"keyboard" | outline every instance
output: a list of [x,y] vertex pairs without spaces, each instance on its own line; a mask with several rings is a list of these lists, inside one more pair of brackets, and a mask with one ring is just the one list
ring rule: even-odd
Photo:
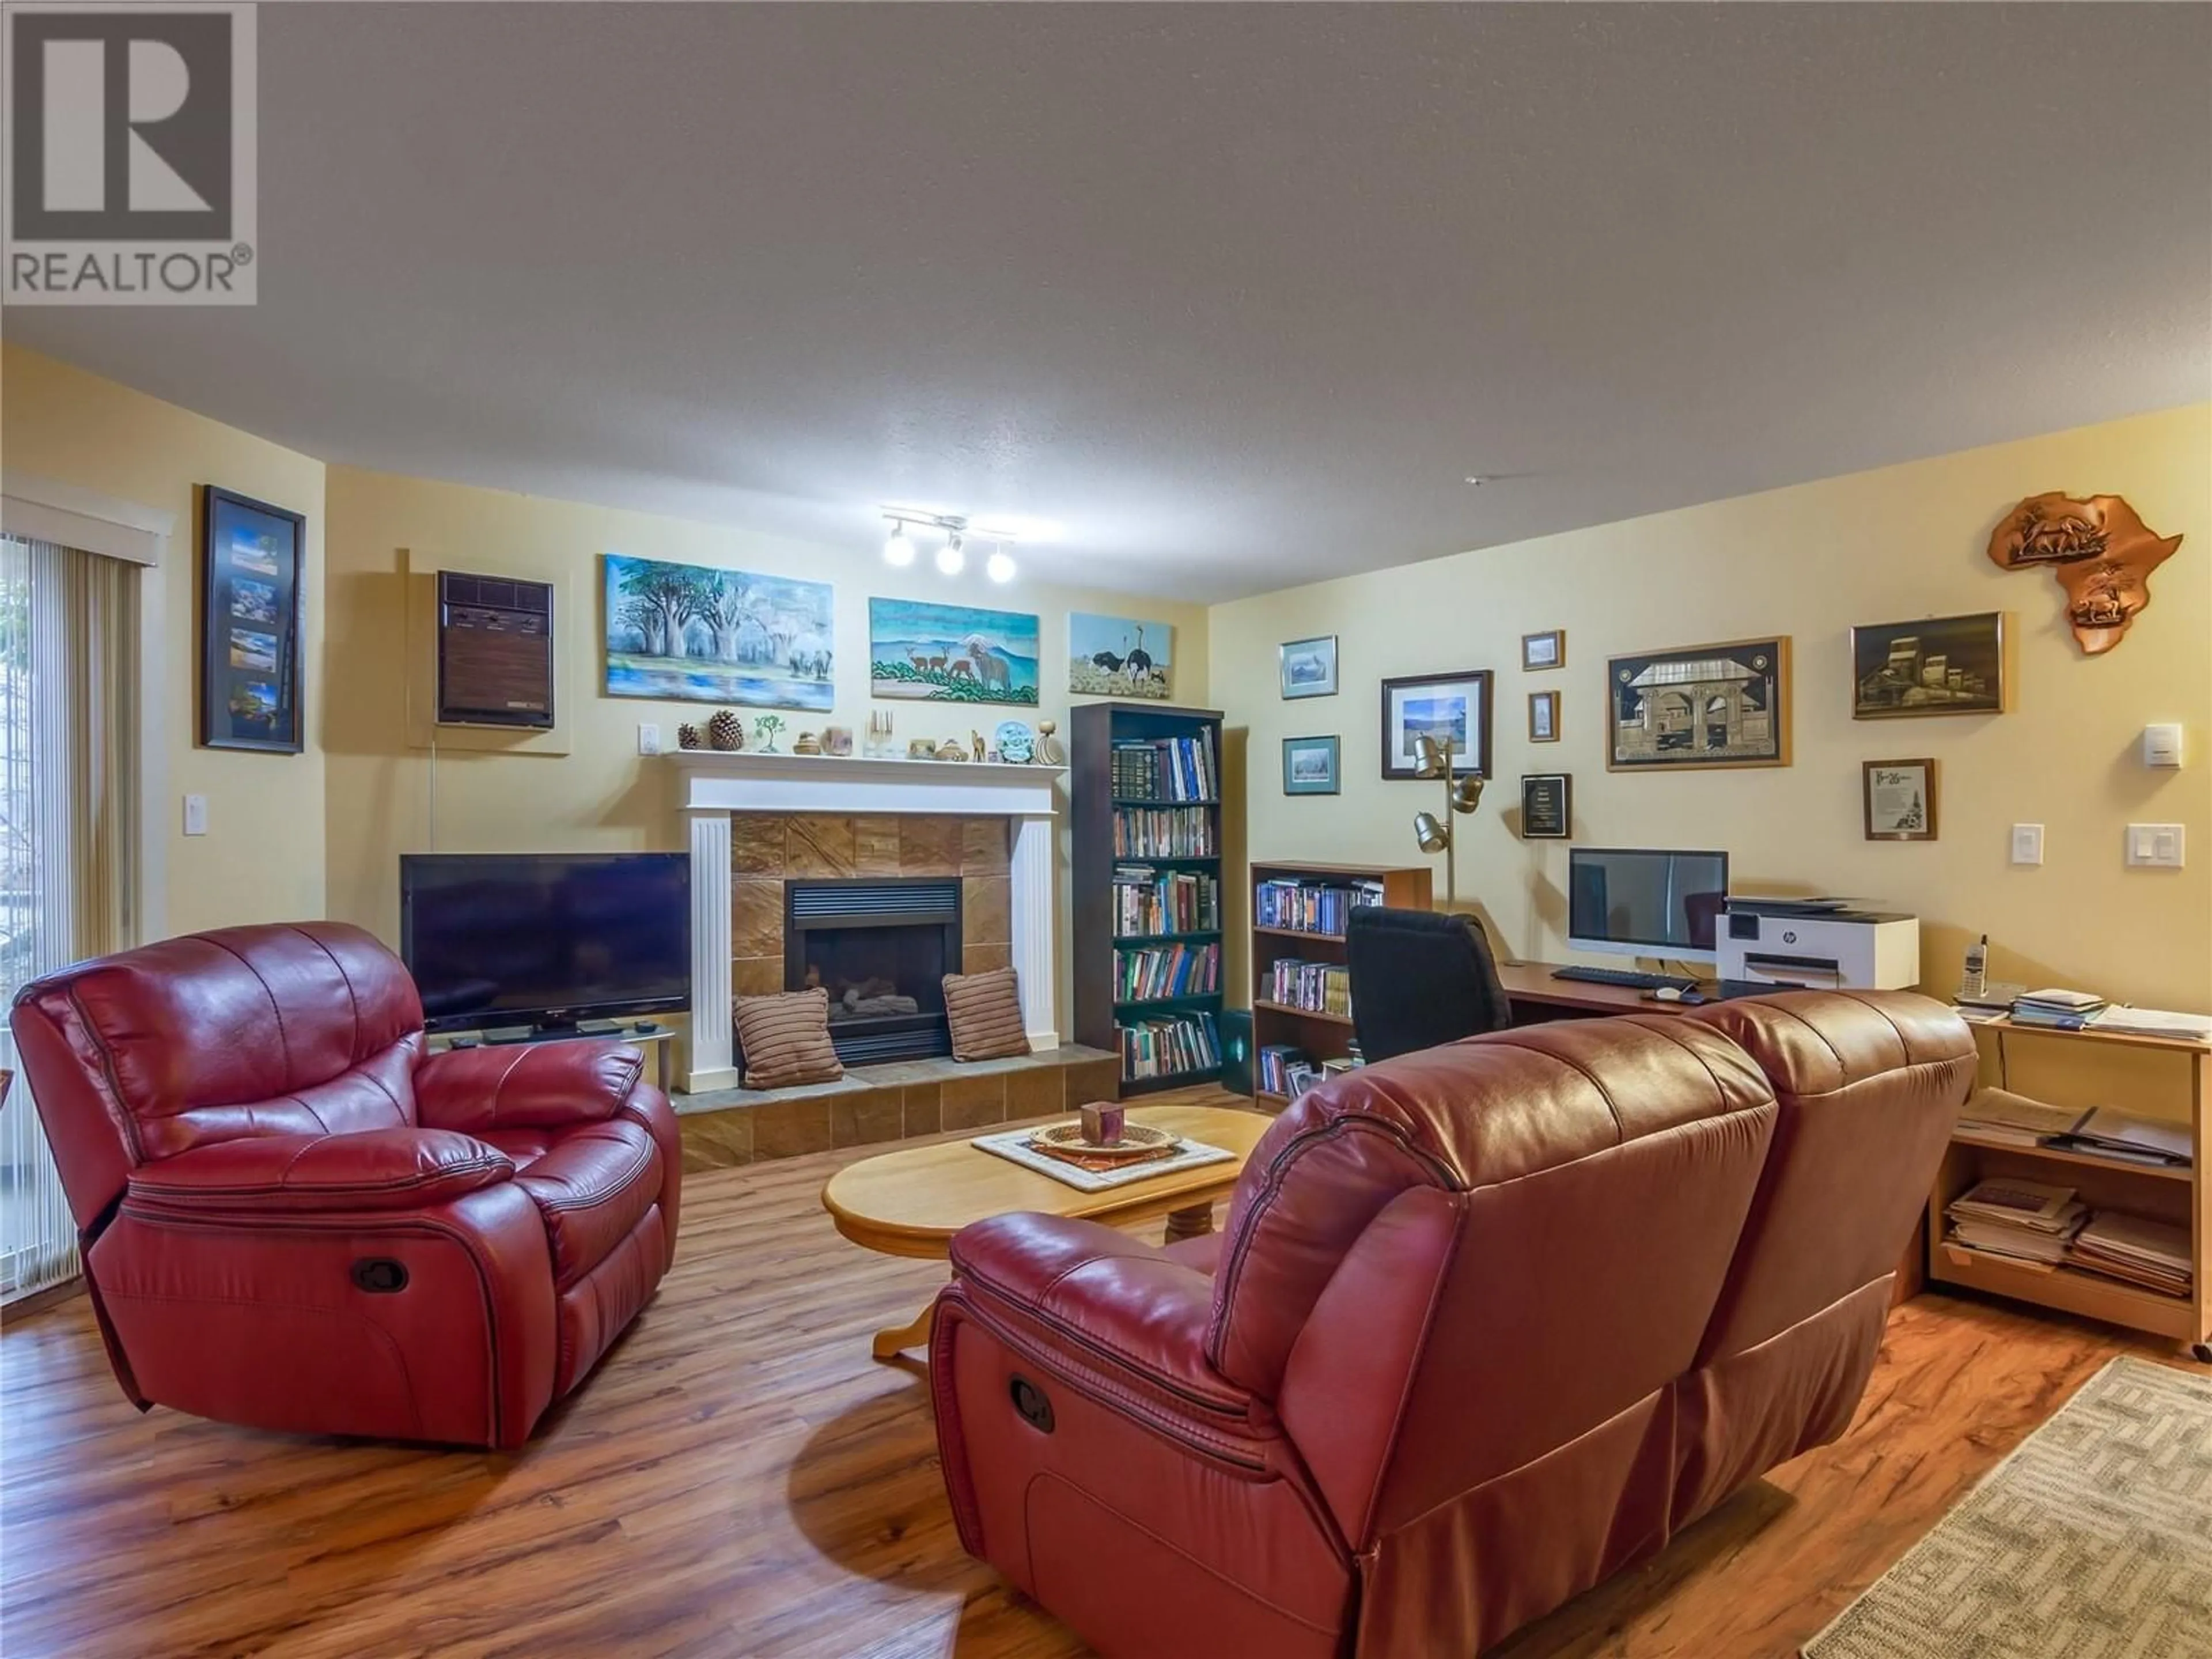
[[1555,979],[1644,990],[1654,990],[1668,988],[1686,991],[1698,988],[1701,981],[1689,977],[1630,970],[1570,965],[1553,969],[1551,976]]

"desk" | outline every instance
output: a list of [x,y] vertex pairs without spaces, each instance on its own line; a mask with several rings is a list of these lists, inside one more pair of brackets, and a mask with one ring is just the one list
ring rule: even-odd
[[1651,1000],[1638,988],[1553,978],[1554,964],[1538,961],[1498,964],[1498,977],[1519,1024],[1553,1019],[1643,1013],[1675,1014],[1692,1012],[1698,1006]]

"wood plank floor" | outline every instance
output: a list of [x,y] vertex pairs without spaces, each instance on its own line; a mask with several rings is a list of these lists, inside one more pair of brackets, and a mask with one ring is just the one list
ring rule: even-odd
[[[690,1176],[678,1266],[634,1330],[522,1454],[501,1456],[286,1438],[130,1408],[112,1387],[82,1297],[11,1323],[0,1340],[0,1646],[10,1659],[272,1655],[286,1659],[695,1656],[837,1659],[1058,1659],[1085,1651],[1064,1629],[960,1553],[942,1494],[922,1381],[915,1368],[871,1362],[869,1333],[908,1316],[942,1279],[939,1266],[871,1255],[836,1236],[817,1200],[829,1171],[861,1154],[836,1152]],[[2169,1353],[2095,1327],[1928,1296],[1899,1309],[1858,1420],[1848,1437],[1741,1494],[1644,1570],[1597,1590],[1498,1650],[1514,1658],[1752,1659],[1790,1654],[1929,1526],[1972,1482],[2116,1352]]]

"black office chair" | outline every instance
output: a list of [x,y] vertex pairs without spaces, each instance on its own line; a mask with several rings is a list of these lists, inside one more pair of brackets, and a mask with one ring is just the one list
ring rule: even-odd
[[1510,1026],[1512,1014],[1484,933],[1470,915],[1364,906],[1350,912],[1346,938],[1352,1012],[1362,1055],[1370,1063]]

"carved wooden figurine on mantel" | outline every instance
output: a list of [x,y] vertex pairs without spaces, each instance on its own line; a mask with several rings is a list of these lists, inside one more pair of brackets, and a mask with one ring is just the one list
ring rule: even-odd
[[1988,556],[2002,568],[2012,570],[2039,565],[2051,566],[2066,593],[2068,619],[2085,654],[2101,654],[2118,644],[2136,614],[2149,604],[2148,574],[2178,549],[2183,537],[2161,538],[2149,529],[2124,498],[2107,495],[2075,498],[2058,491],[2025,499],[1998,525],[1989,543]]

